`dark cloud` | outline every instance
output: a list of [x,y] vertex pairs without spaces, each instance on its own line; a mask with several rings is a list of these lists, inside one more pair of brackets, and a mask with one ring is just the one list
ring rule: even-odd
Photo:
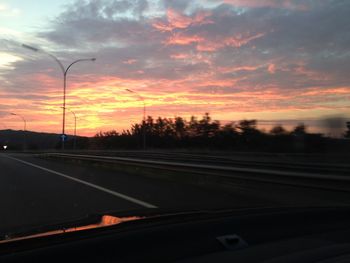
[[61,14],[51,22],[53,28],[39,34],[39,36],[45,38],[58,44],[63,45],[68,47],[77,46],[82,48],[86,48],[90,46],[100,46],[102,41],[111,41],[123,45],[129,44],[142,38],[147,37],[147,23],[142,23],[144,18],[143,14],[148,8],[148,4],[147,0],[119,0],[111,1],[107,0],[93,1],[77,1],[73,4],[67,7],[66,11]]

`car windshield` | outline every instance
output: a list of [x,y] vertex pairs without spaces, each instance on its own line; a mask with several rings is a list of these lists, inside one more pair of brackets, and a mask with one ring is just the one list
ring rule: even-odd
[[350,202],[350,42],[350,1],[320,0],[98,0],[36,0],[0,0],[0,240],[34,229],[82,219],[92,215],[117,216],[128,212],[129,217],[141,217],[152,211],[157,214],[267,207],[332,207],[347,206]]

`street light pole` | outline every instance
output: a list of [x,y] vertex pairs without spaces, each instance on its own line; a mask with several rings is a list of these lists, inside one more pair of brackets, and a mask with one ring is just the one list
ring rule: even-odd
[[79,59],[73,62],[66,68],[64,66],[60,60],[58,58],[51,54],[34,47],[28,45],[22,44],[23,47],[33,51],[38,52],[40,51],[48,55],[57,62],[59,66],[62,71],[64,79],[63,88],[63,105],[62,109],[63,109],[62,129],[62,150],[64,150],[65,146],[65,142],[64,138],[65,134],[65,128],[66,102],[66,97],[67,79],[67,75],[70,68],[75,64],[79,62],[90,61],[94,61],[97,59],[95,58],[83,59]]
[[26,150],[26,129],[27,123],[25,119],[22,115],[14,113],[10,113],[11,115],[16,116],[17,116],[22,119],[24,125],[23,130],[23,150]]
[[77,133],[76,135],[77,129],[77,119],[76,115],[72,110],[71,113],[72,113],[74,117],[74,122],[75,120],[74,125],[74,136],[73,149],[76,150],[76,145]]
[[[67,74],[70,68],[75,64],[79,62],[90,61],[94,61],[97,59],[95,58],[91,58],[89,59],[79,59],[73,62],[65,69],[63,73],[64,75],[64,82],[63,107],[63,118],[62,133],[63,137],[65,133],[65,119],[66,101],[66,96],[67,78]],[[62,150],[64,150],[64,140],[62,140]],[[58,62],[58,59],[57,60]]]
[[77,134],[76,136],[77,126],[77,118],[75,112],[68,108],[65,108],[72,113],[74,117],[74,135],[73,148],[75,151],[76,147],[76,140]]
[[26,122],[25,118],[21,115],[14,113],[10,113],[11,115],[20,117],[22,120],[24,124],[24,131],[26,131]]
[[128,90],[128,92],[136,94],[141,100],[143,103],[143,130],[142,128],[143,132],[143,148],[145,151],[146,147],[146,133],[145,129],[146,121],[146,104],[144,98],[138,93],[130,89],[126,89],[127,92]]

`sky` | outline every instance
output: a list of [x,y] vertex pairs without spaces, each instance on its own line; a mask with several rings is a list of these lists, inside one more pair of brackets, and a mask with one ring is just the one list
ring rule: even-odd
[[[144,102],[146,106],[147,115],[167,117],[182,116],[188,118],[192,115],[200,117],[208,111],[214,119],[224,122],[236,121],[242,119],[259,119],[261,123],[284,124],[302,122],[333,116],[347,118],[350,114],[350,25],[348,15],[350,11],[350,1],[334,0],[121,0],[49,0],[0,0],[0,129],[23,129],[23,124],[19,116],[13,116],[11,112],[24,117],[27,121],[27,130],[60,133],[62,124],[62,108],[63,74],[56,62],[49,54],[56,56],[66,67],[77,59],[96,58],[96,62],[88,61],[76,63],[69,70],[67,76],[67,133],[73,133],[74,121],[71,111],[77,113],[78,134],[91,136],[100,131],[128,129],[132,123],[141,121]],[[38,48],[37,52],[23,48],[22,43]]]

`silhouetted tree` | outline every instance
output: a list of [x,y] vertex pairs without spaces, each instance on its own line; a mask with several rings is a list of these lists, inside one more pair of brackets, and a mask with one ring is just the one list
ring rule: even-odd
[[196,117],[195,116],[191,116],[191,118],[188,124],[187,125],[186,129],[188,130],[188,134],[190,137],[194,137],[198,136],[199,132],[198,125],[199,127],[199,124]]
[[293,129],[292,134],[295,135],[300,136],[305,135],[307,134],[307,130],[306,126],[302,123],[300,124],[299,124]]
[[236,128],[239,130],[240,134],[240,140],[241,148],[259,148],[262,143],[263,145],[263,133],[258,130],[257,127],[257,121],[255,120],[242,120],[241,122],[240,120]]
[[184,119],[180,117],[176,117],[175,120],[175,132],[177,139],[181,139],[180,140],[185,137],[186,133],[186,123]]
[[232,123],[225,124],[221,129],[221,133],[226,135],[230,137],[238,136],[237,135],[238,133],[236,129],[235,124],[234,122],[230,122]]
[[295,127],[291,133],[291,134],[294,138],[294,149],[297,151],[304,151],[307,149],[306,140],[307,131],[306,127],[302,122]]
[[212,121],[210,116],[209,113],[205,113],[205,114],[201,120],[199,121],[197,131],[199,136],[202,136],[207,138],[209,137],[213,137],[218,131],[220,127],[220,123],[217,121]]
[[283,126],[279,125],[278,125],[274,127],[270,130],[270,134],[278,136],[279,135],[286,135],[287,133],[287,132],[284,128]]
[[347,127],[347,131],[346,131],[344,136],[346,137],[344,138],[349,138],[350,140],[350,121],[346,123]]
[[249,135],[259,133],[259,131],[257,129],[257,121],[255,120],[243,120],[238,122],[240,123],[237,125],[237,129],[241,132],[242,135]]
[[[319,152],[329,148],[329,142],[334,142],[334,139],[325,138],[320,134],[309,134],[305,125],[301,123],[297,126],[289,133],[280,125],[274,126],[268,134],[257,129],[257,120],[241,120],[237,124],[232,122],[221,126],[219,121],[212,120],[209,113],[205,113],[203,117],[199,120],[193,115],[188,122],[183,118],[178,116],[173,119],[159,117],[155,120],[149,115],[145,121],[133,124],[129,130],[124,131],[120,134],[114,130],[105,132],[98,133],[91,141],[89,145],[93,148],[107,149],[122,148],[141,148],[143,131],[147,133],[147,144],[149,148],[194,148],[225,149],[249,151],[251,150],[284,152],[291,151],[315,151]],[[337,145],[344,145],[343,140]]]

